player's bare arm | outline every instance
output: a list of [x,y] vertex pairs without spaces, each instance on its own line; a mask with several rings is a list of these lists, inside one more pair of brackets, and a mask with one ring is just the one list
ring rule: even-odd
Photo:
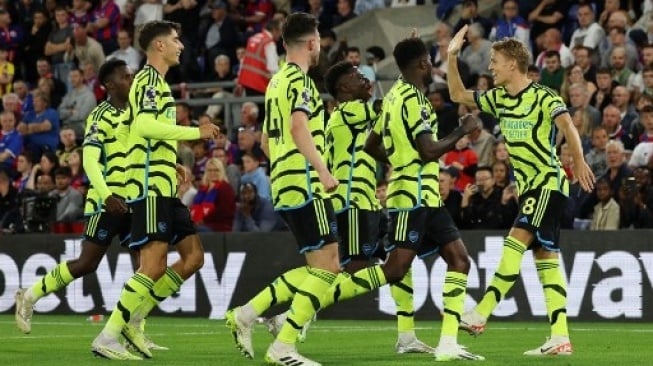
[[564,135],[565,139],[569,145],[574,161],[574,175],[578,180],[583,190],[590,192],[594,189],[595,177],[589,166],[584,159],[580,138],[571,118],[569,113],[563,113],[555,118],[555,123],[556,125]]
[[474,91],[470,90],[466,90],[461,78],[457,63],[458,59],[458,56],[465,41],[465,36],[468,29],[468,25],[466,25],[459,31],[458,31],[451,41],[448,47],[448,56],[447,83],[452,101],[469,106],[475,106]]

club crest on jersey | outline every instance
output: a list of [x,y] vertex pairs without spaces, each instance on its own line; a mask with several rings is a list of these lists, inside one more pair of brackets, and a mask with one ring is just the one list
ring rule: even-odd
[[156,90],[155,86],[151,86],[147,85],[145,89],[141,106],[144,109],[156,109],[157,104],[156,101]]

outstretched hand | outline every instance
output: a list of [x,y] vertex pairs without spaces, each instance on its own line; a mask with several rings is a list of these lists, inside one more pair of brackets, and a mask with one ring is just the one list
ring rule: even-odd
[[450,42],[448,48],[448,53],[451,55],[458,55],[465,41],[465,36],[468,30],[468,25],[465,25],[459,30]]

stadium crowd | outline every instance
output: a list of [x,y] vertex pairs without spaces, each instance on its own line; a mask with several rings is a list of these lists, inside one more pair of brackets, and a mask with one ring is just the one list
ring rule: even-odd
[[[234,121],[227,121],[218,99],[229,95],[262,95],[270,75],[277,71],[285,53],[280,38],[281,23],[290,11],[312,12],[320,20],[321,48],[320,63],[309,73],[324,92],[322,76],[337,61],[348,59],[372,82],[377,82],[376,64],[386,56],[383,48],[372,45],[352,45],[338,39],[332,28],[378,7],[421,6],[414,0],[295,0],[290,2],[263,0],[104,0],[100,1],[0,0],[0,95],[2,99],[0,151],[0,225],[4,233],[49,231],[80,232],[84,199],[89,183],[84,173],[82,151],[86,116],[106,95],[95,74],[105,59],[120,58],[136,71],[144,61],[141,53],[133,44],[139,24],[158,18],[181,23],[183,45],[182,64],[168,72],[168,82],[233,81],[235,86],[181,92],[176,111],[178,125],[220,124],[222,134],[214,140],[179,144],[179,160],[194,175],[194,181],[179,186],[179,194],[201,231],[269,231],[286,229],[272,207],[267,161],[259,143],[265,106],[250,102],[244,103]],[[447,47],[454,32],[471,23],[459,66],[466,84],[478,90],[492,89],[492,77],[487,71],[491,41],[512,36],[529,46],[534,56],[529,71],[530,78],[557,91],[566,102],[582,140],[585,156],[598,180],[594,193],[584,194],[573,178],[572,160],[562,135],[555,136],[560,162],[573,183],[563,228],[588,229],[653,228],[653,1],[500,0],[500,13],[492,19],[479,16],[477,0],[439,1],[431,56],[435,81],[427,94],[439,117],[439,138],[456,128],[459,116],[469,112],[480,115],[484,127],[460,140],[441,160],[440,193],[460,229],[508,229],[517,215],[517,200],[513,174],[497,121],[490,115],[451,103],[446,87]],[[183,102],[186,97],[216,97],[216,104],[197,109]],[[377,196],[384,203],[388,167],[379,166]],[[453,26],[446,22],[451,7],[458,4],[462,7],[462,18]],[[377,91],[375,108],[383,97]]]

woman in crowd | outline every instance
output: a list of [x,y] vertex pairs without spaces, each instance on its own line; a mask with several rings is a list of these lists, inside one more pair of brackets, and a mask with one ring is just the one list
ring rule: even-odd
[[210,158],[207,162],[202,181],[191,207],[191,215],[193,220],[197,225],[199,231],[205,231],[228,232],[232,231],[233,224],[236,205],[235,193],[228,181],[225,173],[225,169],[221,161],[216,158]]

